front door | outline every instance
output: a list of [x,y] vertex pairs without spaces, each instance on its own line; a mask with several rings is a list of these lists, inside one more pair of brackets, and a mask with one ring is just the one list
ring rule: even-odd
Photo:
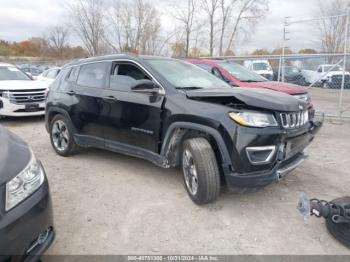
[[155,153],[159,153],[159,140],[161,124],[161,112],[164,95],[155,94],[137,93],[132,91],[131,88],[141,81],[147,79],[151,80],[151,76],[149,75],[137,65],[131,62],[113,62],[109,79],[109,90],[104,92],[104,107],[103,109],[104,119],[107,115],[106,122],[105,133],[104,135],[107,148],[113,149],[113,146],[122,146],[124,145],[136,147]]

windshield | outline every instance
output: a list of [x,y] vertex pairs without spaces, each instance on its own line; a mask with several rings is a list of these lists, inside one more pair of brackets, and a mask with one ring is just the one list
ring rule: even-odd
[[330,72],[335,71],[342,71],[342,68],[338,65],[334,66],[335,67],[331,70],[332,67],[334,67],[331,65],[329,66],[324,66],[324,72],[332,71]]
[[249,70],[246,68],[238,64],[234,63],[231,63],[226,62],[222,63],[218,63],[219,65],[227,71],[234,77],[240,81],[243,82],[262,82],[267,81],[267,80],[258,74]]
[[271,67],[269,66],[270,65],[264,62],[259,62],[257,63],[253,63],[253,70],[258,71],[262,70],[266,70],[270,71],[271,69]]
[[175,60],[157,59],[159,60],[148,60],[151,66],[159,73],[169,82],[178,89],[203,89],[226,88],[233,88],[223,81],[219,79],[213,75],[200,68],[196,66],[183,61]]
[[28,76],[17,68],[13,66],[0,66],[0,80],[31,80]]

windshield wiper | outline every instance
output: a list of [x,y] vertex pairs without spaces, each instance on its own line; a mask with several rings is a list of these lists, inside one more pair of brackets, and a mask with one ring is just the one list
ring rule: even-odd
[[177,90],[196,90],[203,89],[203,87],[197,87],[193,86],[191,87],[176,87]]
[[255,80],[241,80],[241,82],[252,83],[260,82],[264,82],[265,81]]

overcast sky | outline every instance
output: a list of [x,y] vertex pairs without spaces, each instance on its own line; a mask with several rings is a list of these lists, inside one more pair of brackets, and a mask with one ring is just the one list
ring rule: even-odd
[[[61,22],[66,20],[65,13],[64,4],[66,0],[33,0],[29,1],[17,0],[0,0],[0,39],[15,41],[21,41],[33,36],[41,36],[47,27]],[[248,41],[236,47],[238,52],[250,51],[257,48],[263,48],[272,49],[280,46],[282,37],[282,24],[285,16],[290,16],[294,19],[307,18],[314,17],[317,9],[317,4],[318,0],[270,0],[270,9],[265,19],[261,21]],[[315,39],[317,31],[315,22],[310,24],[294,25],[290,27],[291,33],[289,37],[291,39],[288,44],[291,47],[296,50],[303,47],[318,47]],[[172,24],[169,16],[163,15],[163,27]],[[157,6],[165,7],[168,1],[150,0],[155,2]],[[73,44],[80,44],[78,39],[72,39]]]

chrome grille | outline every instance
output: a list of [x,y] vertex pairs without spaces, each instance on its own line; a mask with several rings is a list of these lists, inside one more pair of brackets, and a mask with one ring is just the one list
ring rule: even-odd
[[309,111],[302,111],[298,112],[286,113],[281,113],[280,115],[281,121],[283,128],[288,129],[298,128],[304,125],[309,121],[308,112]]
[[15,90],[9,91],[9,98],[11,103],[18,104],[33,103],[37,103],[44,102],[45,100],[45,90],[47,89],[37,89],[33,90]]

